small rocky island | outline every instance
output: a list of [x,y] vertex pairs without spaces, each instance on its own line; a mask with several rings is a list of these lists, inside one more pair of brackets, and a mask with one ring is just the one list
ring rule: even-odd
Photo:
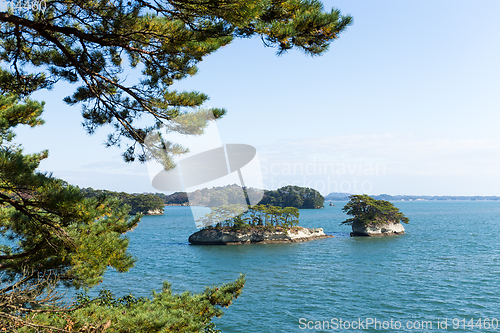
[[289,229],[277,228],[273,231],[265,228],[253,228],[247,231],[237,230],[230,227],[203,229],[193,234],[189,238],[189,243],[197,245],[229,245],[248,244],[259,243],[263,244],[280,243],[290,243],[307,241],[315,239],[327,238],[334,237],[325,234],[322,228],[313,229],[296,226]]
[[142,214],[143,215],[163,215],[164,213],[164,212],[163,208],[157,208],[155,209],[150,209],[146,211],[140,212],[138,212]]
[[376,236],[381,236],[400,235],[405,233],[405,230],[403,226],[400,222],[394,223],[379,223],[363,224],[358,222],[352,224],[352,229],[351,236],[367,236],[371,237]]
[[[189,243],[196,245],[228,245],[251,244],[290,243],[307,241],[316,239],[329,238],[334,237],[325,234],[322,228],[305,228],[298,225],[299,209],[292,207],[288,207],[284,208],[266,205],[256,205],[246,211],[239,214],[235,214],[240,207],[236,205],[229,205],[212,208],[210,213],[205,216],[200,222],[207,227],[193,234],[189,238]],[[214,219],[223,216],[233,216],[216,223],[213,227]]]
[[351,236],[387,236],[404,234],[405,230],[401,222],[408,224],[410,220],[405,216],[390,202],[383,200],[376,200],[367,195],[352,195],[349,202],[344,206],[342,210],[349,215],[354,216],[341,223],[352,226]]

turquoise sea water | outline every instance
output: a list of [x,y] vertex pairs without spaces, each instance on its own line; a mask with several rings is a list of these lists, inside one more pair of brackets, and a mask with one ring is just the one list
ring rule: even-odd
[[[243,332],[358,332],[346,323],[364,326],[364,332],[393,331],[435,332],[442,331],[469,332],[500,332],[500,297],[500,202],[488,201],[460,201],[432,202],[399,202],[395,203],[410,220],[405,235],[379,238],[349,237],[350,227],[338,225],[347,217],[340,211],[345,203],[339,202],[319,210],[301,210],[300,225],[307,227],[321,227],[334,238],[291,244],[223,246],[194,246],[187,243],[188,236],[196,230],[189,207],[166,207],[164,216],[146,216],[129,236],[131,241],[129,250],[138,260],[134,268],[124,274],[108,271],[100,287],[108,287],[123,294],[149,295],[152,289],[160,290],[164,279],[172,283],[174,292],[201,292],[205,285],[216,285],[236,279],[240,273],[246,274],[247,281],[242,294],[215,323],[224,333]],[[487,324],[497,328],[485,328],[483,324],[488,317]],[[470,319],[474,319],[474,327],[468,326]]]

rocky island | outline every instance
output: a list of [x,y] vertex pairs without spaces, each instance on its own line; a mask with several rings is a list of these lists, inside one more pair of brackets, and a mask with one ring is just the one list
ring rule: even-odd
[[379,223],[363,224],[358,222],[352,224],[352,229],[351,236],[367,236],[371,237],[376,236],[381,236],[400,235],[405,233],[405,230],[403,226],[400,222],[394,223]]
[[[211,212],[198,222],[205,226],[202,230],[196,232],[189,237],[189,243],[196,245],[227,245],[250,244],[291,243],[307,241],[316,239],[329,238],[334,237],[325,234],[322,228],[305,228],[298,225],[299,210],[294,207],[289,207],[283,208],[275,206],[265,205],[256,205],[244,211],[237,213],[241,206],[233,205],[228,205],[212,208]],[[219,219],[221,216],[226,218]]]
[[193,234],[189,238],[189,243],[197,245],[227,245],[250,244],[258,243],[262,244],[279,243],[290,243],[307,241],[315,239],[327,238],[334,237],[325,234],[322,228],[313,229],[295,226],[289,229],[277,228],[274,230],[263,228],[253,228],[249,230],[239,230],[228,227],[203,229]]
[[351,225],[352,229],[351,236],[387,236],[404,234],[405,230],[401,222],[408,224],[410,220],[405,216],[391,203],[387,201],[374,199],[367,195],[352,195],[349,202],[344,206],[342,210],[353,217],[342,222],[341,224]]

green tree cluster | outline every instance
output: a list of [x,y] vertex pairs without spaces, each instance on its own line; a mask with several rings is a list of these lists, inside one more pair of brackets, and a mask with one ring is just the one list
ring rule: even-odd
[[325,198],[316,190],[311,188],[288,185],[272,191],[265,190],[263,199],[258,204],[270,205],[284,207],[295,207],[301,209],[312,209],[323,208]]
[[188,197],[186,192],[176,192],[170,195],[165,195],[163,200],[165,204],[170,205],[185,205],[189,204],[189,202]]
[[257,189],[242,187],[235,184],[217,187],[206,188],[189,193],[189,204],[192,206],[199,206],[214,207],[226,205],[238,205],[236,204],[246,203],[245,192],[249,199],[260,196],[261,191]]
[[119,200],[122,204],[129,206],[129,213],[133,215],[140,214],[147,215],[150,211],[154,211],[163,212],[165,204],[161,197],[155,194],[147,193],[136,193],[132,194],[124,192],[117,192],[105,190],[95,190],[92,188],[83,188],[82,191],[85,197],[94,198],[104,197],[115,198]]
[[247,187],[243,188],[235,184],[217,187],[200,189],[188,194],[184,192],[177,192],[173,194],[165,196],[165,204],[188,204],[192,206],[199,206],[214,207],[240,204],[245,201],[242,189],[244,189],[250,201],[257,201],[264,191],[264,195],[258,204],[271,205],[283,207],[295,207],[300,209],[319,208],[323,207],[325,198],[316,190],[297,186],[286,186],[274,191],[256,189]]
[[354,223],[360,223],[365,225],[370,224],[397,223],[401,222],[406,224],[409,223],[409,219],[402,213],[391,202],[383,200],[377,200],[367,195],[352,195],[349,197],[349,201],[342,209],[347,215],[354,216],[340,223],[350,225]]
[[210,229],[214,224],[217,227],[230,227],[236,230],[249,228],[258,226],[267,227],[276,227],[289,228],[298,225],[299,221],[299,210],[294,207],[281,207],[259,204],[252,207],[245,211],[241,205],[225,205],[211,208],[211,212],[204,216],[199,222]]

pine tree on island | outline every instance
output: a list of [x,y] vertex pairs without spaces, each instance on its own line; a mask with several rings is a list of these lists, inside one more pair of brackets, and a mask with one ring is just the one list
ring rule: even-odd
[[405,230],[401,223],[409,224],[409,219],[394,206],[391,202],[383,200],[377,200],[367,195],[351,195],[348,202],[342,209],[346,214],[354,217],[352,217],[340,223],[353,226],[351,236],[380,236],[404,234]]
[[298,226],[299,222],[299,209],[294,207],[282,207],[267,205],[256,205],[249,208],[241,205],[226,205],[228,206],[212,207],[210,212],[197,222],[205,227],[189,237],[189,243],[199,245],[216,245],[239,244],[264,243],[294,242],[333,237],[325,234],[322,228],[311,229]]

